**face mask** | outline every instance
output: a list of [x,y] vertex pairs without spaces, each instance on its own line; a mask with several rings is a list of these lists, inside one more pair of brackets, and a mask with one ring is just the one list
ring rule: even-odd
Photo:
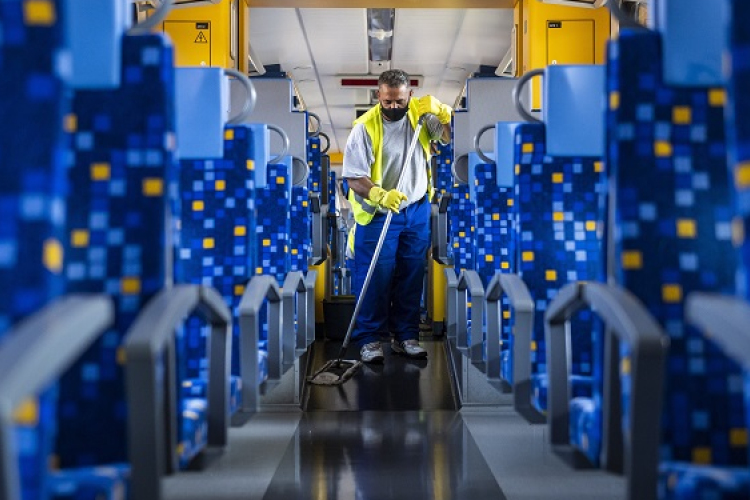
[[381,107],[381,112],[388,120],[393,121],[398,121],[402,119],[406,114],[408,110],[408,101],[407,104],[404,108],[387,108]]

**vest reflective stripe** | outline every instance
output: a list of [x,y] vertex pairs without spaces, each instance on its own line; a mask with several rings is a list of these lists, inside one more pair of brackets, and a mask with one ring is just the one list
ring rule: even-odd
[[[371,169],[370,178],[375,185],[382,186],[382,139],[383,133],[382,128],[381,107],[379,103],[354,121],[354,125],[363,124],[371,142],[374,159]],[[355,222],[365,225],[369,223],[377,212],[378,208],[376,204],[355,193],[351,188],[348,198],[351,204]],[[428,188],[430,199],[434,196],[429,165],[431,156],[429,132],[423,127],[419,137],[419,141],[425,153],[427,166]],[[408,117],[412,126],[415,128],[418,120],[418,106],[415,99],[411,99],[409,103]]]

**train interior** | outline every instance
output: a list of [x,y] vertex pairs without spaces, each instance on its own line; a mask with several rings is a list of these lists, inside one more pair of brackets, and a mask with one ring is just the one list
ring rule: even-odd
[[[226,500],[265,499],[750,500],[748,429],[750,422],[750,243],[750,2],[740,0],[0,0],[0,205],[0,500]],[[360,299],[347,240],[356,223],[342,168],[353,121],[378,103],[378,76],[388,69],[405,69],[415,97],[430,95],[452,108],[450,144],[433,142],[429,156],[431,227],[418,336],[427,358],[410,358],[390,348],[390,332],[382,332],[384,363],[358,365],[348,378],[320,384],[314,374],[328,363],[361,357],[350,337]]]

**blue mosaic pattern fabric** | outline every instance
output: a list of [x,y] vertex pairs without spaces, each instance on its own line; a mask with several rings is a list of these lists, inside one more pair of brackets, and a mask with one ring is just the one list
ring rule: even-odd
[[308,266],[308,260],[312,251],[312,237],[311,233],[312,219],[310,210],[309,193],[308,188],[300,186],[294,186],[292,189],[292,203],[290,213],[290,270],[295,271],[301,271],[307,274]]
[[450,196],[451,189],[453,184],[452,174],[453,152],[452,144],[444,145],[435,142],[437,150],[434,156],[436,160],[436,174],[434,180],[436,193],[446,196]]
[[207,440],[208,427],[207,418],[207,402],[205,398],[186,398],[181,401],[181,410],[180,429],[178,447],[177,451],[179,462],[181,468],[186,468],[191,460],[202,450]]
[[[169,273],[167,254],[174,249],[166,247],[166,235],[171,223],[167,220],[169,187],[177,181],[174,155],[175,143],[173,50],[166,38],[156,35],[123,37],[123,79],[121,88],[111,91],[82,91],[75,94],[73,105],[75,127],[73,133],[74,162],[69,171],[69,180],[75,191],[68,202],[65,271],[69,292],[105,293],[114,298],[116,323],[83,357],[61,381],[58,444],[59,463],[63,468],[127,462],[126,417],[121,340],[143,305],[164,287]],[[139,103],[136,109],[127,103]]]
[[[514,230],[513,188],[497,187],[496,165],[492,164],[478,164],[475,171],[476,187],[475,191],[476,195],[474,216],[476,264],[475,268],[486,288],[496,271],[516,273]],[[512,320],[507,295],[501,299],[501,311],[502,319],[501,342],[502,350],[511,349],[511,338]],[[512,373],[511,357],[501,355],[501,373]],[[503,359],[510,366],[502,367]],[[508,381],[512,383],[512,377]]]
[[[612,247],[616,282],[635,294],[665,329],[671,340],[666,366],[661,443],[661,490],[666,498],[677,498],[684,489],[680,477],[709,477],[708,464],[747,467],[747,423],[744,412],[741,376],[738,368],[699,332],[683,323],[683,299],[696,290],[733,294],[735,287],[736,254],[732,247],[723,110],[727,95],[723,90],[666,88],[661,81],[662,65],[656,54],[662,54],[659,34],[622,31],[618,41],[608,46],[608,164],[617,195],[614,218],[617,229]],[[628,350],[623,348],[621,366],[624,426],[628,428],[630,380]],[[721,498],[721,484],[706,480],[702,498]],[[681,474],[684,467],[692,467],[691,474]]]
[[112,466],[86,467],[53,472],[47,483],[49,497],[55,500],[102,500],[114,498],[129,498],[128,491],[130,476],[130,466],[123,464],[110,465]]
[[307,158],[309,170],[308,181],[307,185],[308,189],[314,192],[321,192],[322,185],[321,158],[320,140],[317,136],[308,138]]
[[474,236],[473,215],[474,207],[469,198],[469,186],[465,184],[454,184],[451,191],[451,199],[449,213],[449,226],[448,230],[449,244],[449,257],[452,253],[456,275],[463,269],[474,270],[474,255],[473,240]]
[[[601,239],[597,232],[603,222],[604,171],[602,162],[587,158],[553,158],[545,155],[545,132],[542,124],[522,124],[516,129],[515,138],[516,181],[515,186],[516,227],[518,242],[516,249],[519,273],[528,287],[535,305],[534,331],[532,335],[532,380],[537,394],[543,394],[547,369],[544,333],[544,316],[547,306],[561,287],[570,282],[600,280],[604,270]],[[596,336],[590,311],[584,311],[571,320],[573,362],[572,375],[592,376],[594,349],[592,338]],[[541,410],[546,409],[546,400],[535,400],[534,404]]]
[[[237,391],[240,362],[239,357],[239,319],[238,308],[247,283],[255,270],[255,186],[253,173],[256,154],[253,147],[252,129],[241,125],[226,128],[224,134],[224,154],[221,160],[182,160],[180,173],[181,223],[178,254],[178,265],[175,271],[175,280],[179,283],[199,284],[212,287],[220,293],[232,314],[232,379],[229,386]],[[206,354],[208,327],[196,317],[191,317],[186,324],[183,355],[187,366],[185,383],[197,387],[205,387],[200,380],[207,376],[208,364]],[[241,397],[240,393],[230,392],[230,399],[238,405]],[[204,391],[192,394],[196,397],[206,397]]]
[[332,170],[330,170],[328,179],[329,185],[329,201],[328,214],[336,214],[337,210],[336,205],[336,198],[335,194],[337,191],[337,178],[336,173]]
[[[62,274],[65,200],[67,187],[65,173],[65,154],[64,119],[70,108],[69,99],[65,96],[61,76],[56,72],[58,59],[63,56],[62,12],[58,1],[48,1],[36,11],[18,0],[0,2],[0,113],[6,125],[0,135],[0,221],[0,339],[16,323],[38,311],[63,292],[64,282]],[[25,404],[15,419],[14,437],[19,463],[21,493],[24,499],[41,498],[44,478],[55,439],[57,386],[53,386]]]
[[289,172],[289,166],[281,163],[268,165],[267,175],[268,183],[267,187],[257,191],[256,198],[257,217],[255,239],[257,257],[255,274],[262,274],[274,276],[281,287],[290,266],[290,208],[291,204],[289,188],[290,177]]

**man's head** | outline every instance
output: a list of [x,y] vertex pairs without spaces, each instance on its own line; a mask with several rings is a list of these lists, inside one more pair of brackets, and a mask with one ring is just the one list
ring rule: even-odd
[[395,69],[385,71],[380,75],[378,83],[378,99],[381,106],[381,112],[385,119],[391,121],[399,121],[405,114],[408,109],[408,105],[412,92],[409,86],[409,76],[402,70]]

